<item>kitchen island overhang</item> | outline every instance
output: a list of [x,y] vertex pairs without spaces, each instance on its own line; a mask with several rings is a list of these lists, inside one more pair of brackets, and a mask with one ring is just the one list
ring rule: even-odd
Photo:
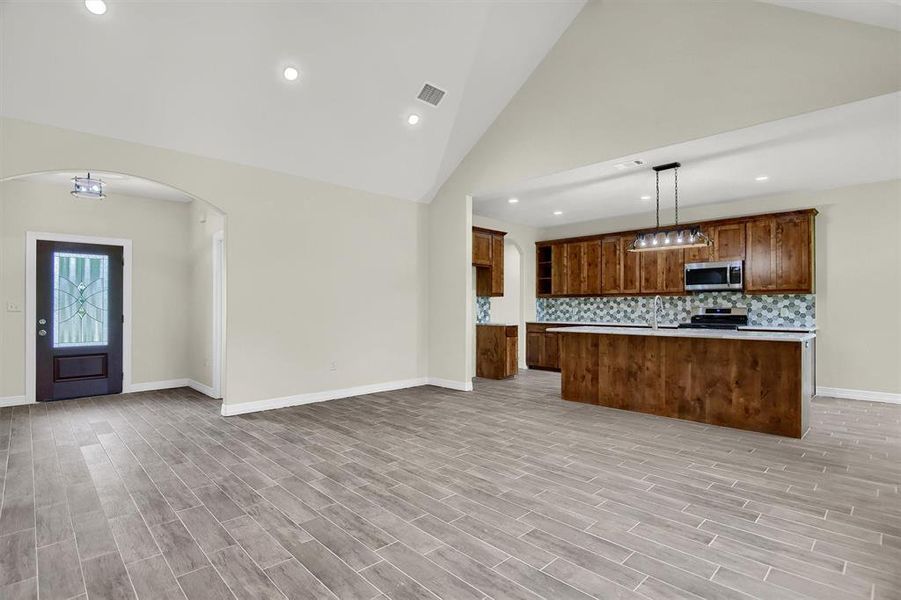
[[813,333],[661,328],[663,329],[584,326],[547,329],[560,335],[560,357],[562,398],[569,400],[740,429],[800,438],[807,431],[810,401],[813,395]]

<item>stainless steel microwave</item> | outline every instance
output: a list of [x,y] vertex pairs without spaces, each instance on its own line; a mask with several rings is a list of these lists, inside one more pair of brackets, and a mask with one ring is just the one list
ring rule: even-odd
[[743,290],[743,260],[732,261],[699,263],[688,263],[684,265],[684,287],[686,291],[706,291],[729,290]]

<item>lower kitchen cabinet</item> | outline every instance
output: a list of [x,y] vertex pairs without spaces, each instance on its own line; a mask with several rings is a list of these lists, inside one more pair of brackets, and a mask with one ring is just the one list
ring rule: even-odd
[[476,375],[479,377],[495,379],[503,379],[515,376],[518,370],[518,326],[512,325],[479,324],[476,328],[476,350],[477,354],[476,367]]
[[557,323],[526,323],[526,364],[530,369],[551,370],[559,370],[559,334],[547,332],[546,329],[570,326],[577,326],[573,324]]

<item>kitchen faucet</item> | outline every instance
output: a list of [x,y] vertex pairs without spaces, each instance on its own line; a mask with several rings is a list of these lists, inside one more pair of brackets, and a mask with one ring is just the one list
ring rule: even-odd
[[656,295],[653,300],[653,308],[652,327],[654,330],[658,329],[658,305],[661,310],[663,307],[663,300],[660,295]]

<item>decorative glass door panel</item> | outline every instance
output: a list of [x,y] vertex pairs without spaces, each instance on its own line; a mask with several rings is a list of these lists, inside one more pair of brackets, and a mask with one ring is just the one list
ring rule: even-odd
[[53,255],[54,268],[53,313],[53,347],[58,348],[80,346],[104,346],[108,343],[109,315],[109,261],[107,256],[58,252]]

